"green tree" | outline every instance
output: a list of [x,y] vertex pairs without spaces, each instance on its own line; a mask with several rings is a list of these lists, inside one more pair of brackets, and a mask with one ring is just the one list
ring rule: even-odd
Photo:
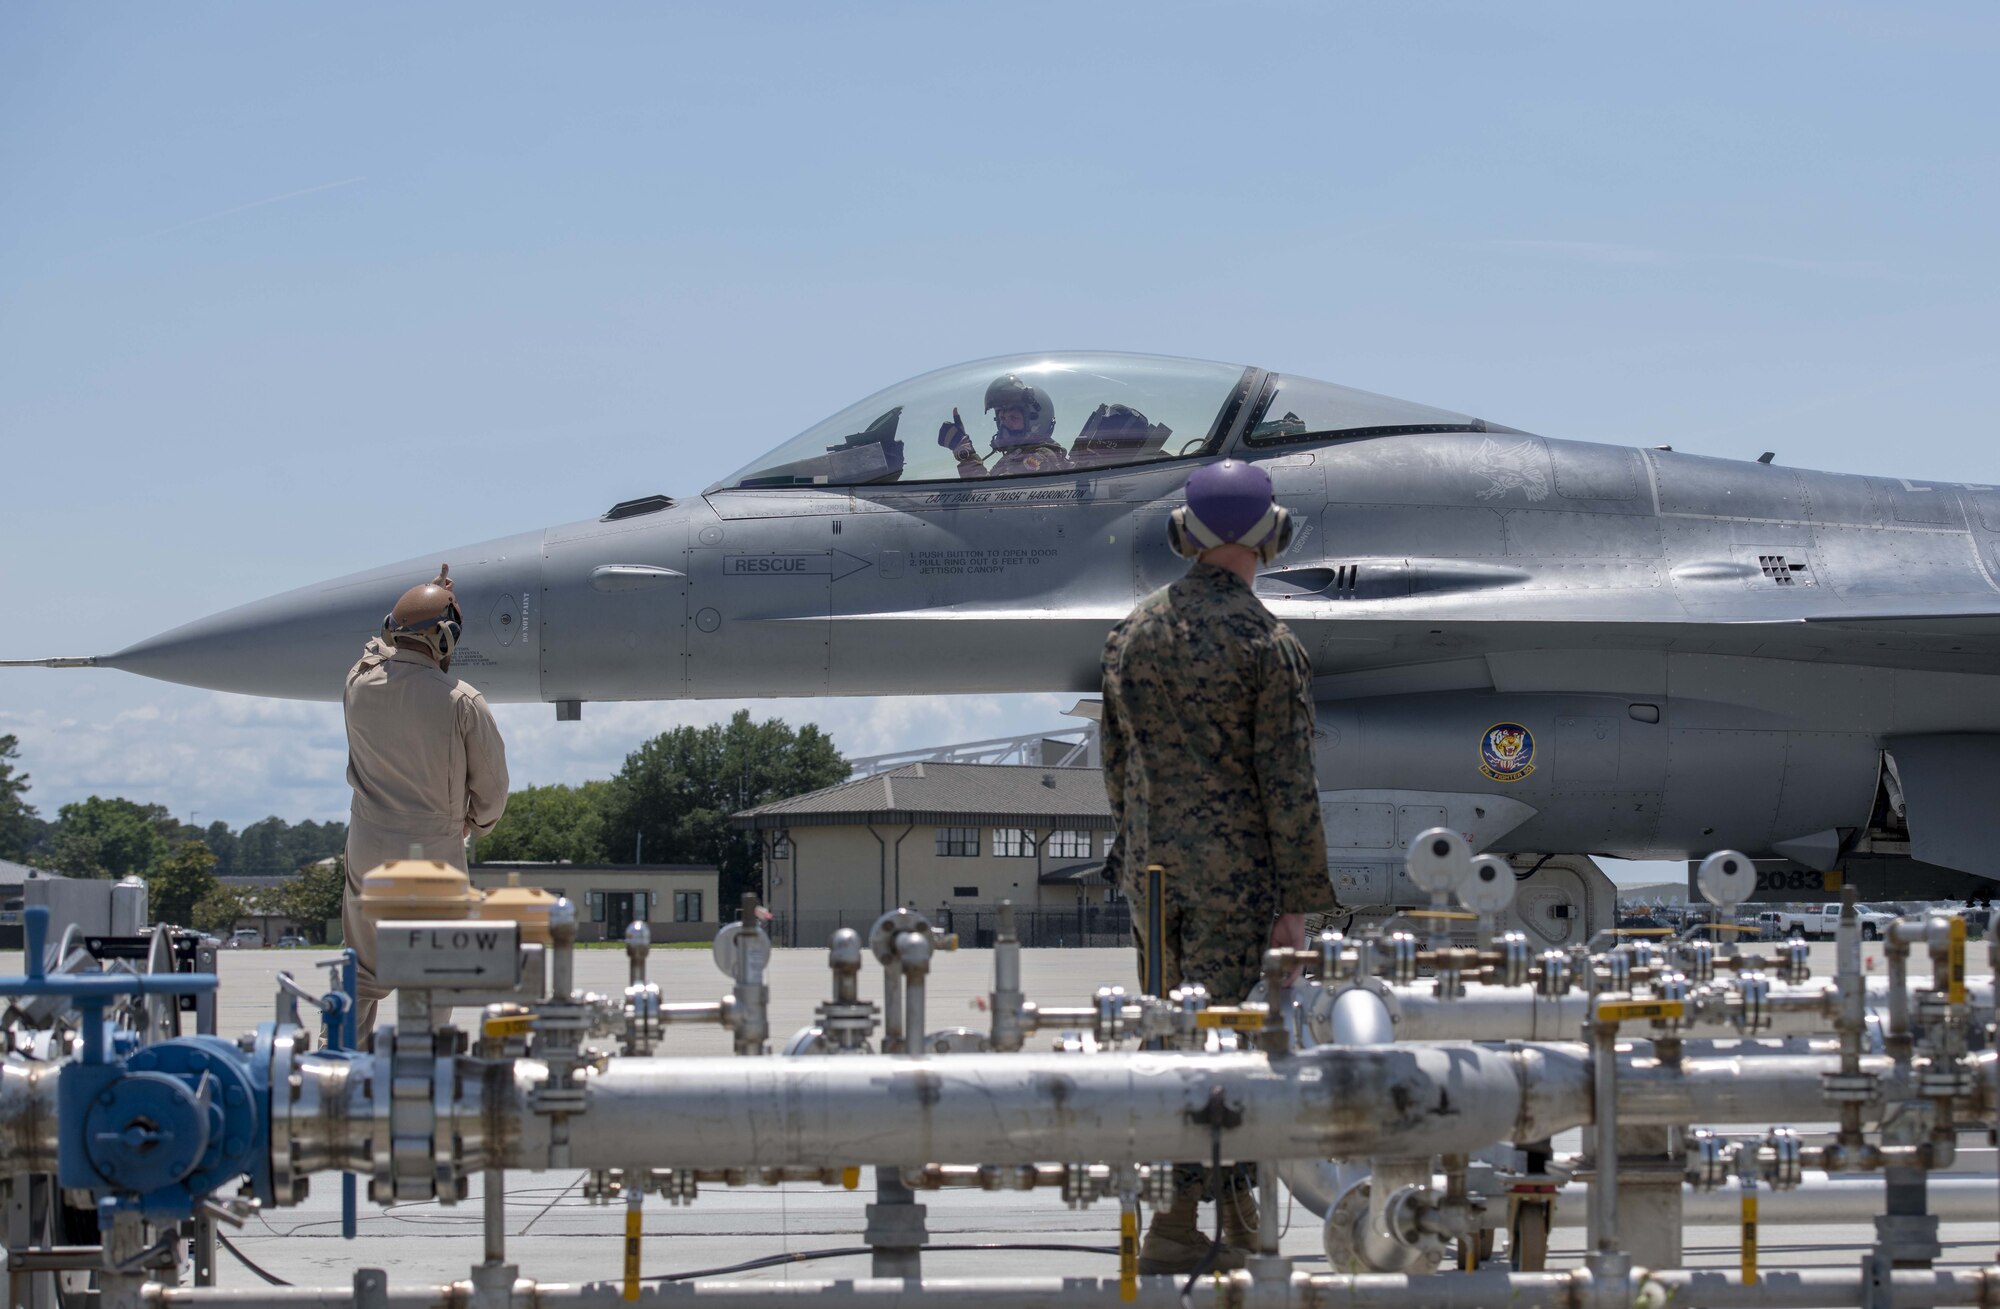
[[34,808],[21,798],[31,788],[29,774],[16,772],[12,761],[19,758],[18,742],[14,734],[0,735],[0,858],[19,861],[24,858],[38,834],[39,821]]
[[643,836],[643,857],[649,862],[714,863],[718,868],[721,903],[727,905],[758,884],[759,854],[757,844],[728,825],[731,814],[773,800],[830,786],[845,779],[849,769],[829,737],[812,723],[795,730],[779,718],[753,724],[748,711],[739,710],[727,725],[677,728],[651,740],[629,755],[614,782],[606,813],[606,841],[613,861],[631,861],[636,837]]
[[233,876],[237,841],[237,836],[225,821],[217,820],[208,825],[201,837],[218,859],[216,870],[218,876]]
[[76,830],[68,830],[58,824],[46,861],[50,868],[66,876],[82,878],[104,878],[110,876],[105,866],[101,844],[97,838]]
[[540,861],[582,863],[603,862],[608,856],[605,839],[607,806],[615,789],[608,781],[591,781],[575,787],[560,784],[526,787],[510,792],[503,819],[489,835],[477,839],[476,852],[481,861]]
[[277,876],[293,866],[285,861],[283,835],[288,825],[280,818],[272,816],[246,826],[237,837],[234,864],[236,876]]
[[347,828],[341,823],[320,823],[308,820],[295,826],[276,816],[270,816],[246,827],[234,840],[232,867],[235,875],[256,876],[281,876],[311,862],[343,852]]
[[[167,833],[179,826],[163,805],[143,805],[121,798],[106,799],[93,795],[84,801],[63,805],[58,812],[60,831],[55,841],[59,855],[69,842],[71,852],[56,861],[58,870],[77,876],[109,876],[146,875],[169,855],[170,845]],[[87,838],[95,843],[97,872],[82,871],[86,864],[72,852],[83,849],[77,838]]]
[[336,857],[330,865],[310,864],[299,869],[296,875],[278,890],[276,902],[280,912],[298,922],[310,940],[316,944],[324,942],[327,921],[340,918],[345,891],[345,873],[342,860]]
[[226,936],[234,927],[237,921],[248,914],[251,908],[242,892],[219,884],[215,888],[192,905],[190,912],[191,926],[201,931]]
[[222,888],[214,873],[215,856],[204,844],[194,841],[180,843],[148,876],[149,904],[154,920],[161,923],[190,924],[195,906]]

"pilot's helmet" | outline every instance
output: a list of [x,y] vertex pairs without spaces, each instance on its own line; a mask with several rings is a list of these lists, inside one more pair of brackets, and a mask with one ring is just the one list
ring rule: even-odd
[[1270,474],[1256,465],[1231,458],[1197,469],[1187,481],[1187,504],[1172,511],[1168,524],[1170,543],[1176,552],[1186,558],[1197,558],[1203,551],[1225,544],[1239,544],[1255,550],[1266,565],[1291,544],[1295,528],[1287,511],[1276,503]]
[[442,666],[447,666],[462,632],[463,620],[452,589],[447,568],[441,568],[438,578],[411,588],[401,596],[383,622],[382,637],[392,642],[399,638],[417,642],[429,648]]
[[996,449],[1033,444],[1047,444],[1053,442],[1055,417],[1052,402],[1046,392],[1013,374],[1008,374],[993,381],[986,390],[983,407],[989,413],[1008,406],[1020,406],[1026,421],[1024,432],[1017,434],[1002,428],[997,429],[994,445]]

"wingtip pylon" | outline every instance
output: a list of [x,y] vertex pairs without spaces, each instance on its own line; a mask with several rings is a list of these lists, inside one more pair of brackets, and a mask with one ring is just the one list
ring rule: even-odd
[[94,667],[99,665],[101,656],[63,656],[34,659],[0,659],[0,667],[38,667],[61,668]]

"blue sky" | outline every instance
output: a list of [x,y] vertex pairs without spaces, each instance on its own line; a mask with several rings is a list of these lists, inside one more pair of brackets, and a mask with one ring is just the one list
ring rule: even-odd
[[[1540,432],[1875,473],[2000,482],[1991,400],[2000,347],[1999,179],[1990,88],[2000,24],[1992,6],[1155,3],[1126,5],[8,5],[0,24],[0,656],[103,651],[227,605],[395,557],[580,517],[637,493],[687,494],[866,392],[938,365],[1015,350],[1096,346],[1253,362],[1461,410]],[[44,811],[93,791],[134,795],[235,822],[344,813],[338,714],[165,687],[119,675],[0,672],[0,731],[18,734]],[[761,703],[756,710],[820,720],[857,753],[1058,723],[1056,697]],[[595,706],[583,725],[556,725],[546,706],[501,710],[522,782],[603,776],[644,736],[735,705]]]

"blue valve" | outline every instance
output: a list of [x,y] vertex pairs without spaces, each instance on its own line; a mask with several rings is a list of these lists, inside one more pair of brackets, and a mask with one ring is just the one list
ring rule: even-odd
[[232,1043],[212,1037],[186,1037],[135,1048],[125,1034],[110,1034],[104,1017],[107,1004],[129,995],[189,995],[215,991],[215,974],[49,973],[45,958],[50,914],[46,906],[31,906],[24,911],[24,976],[0,978],[0,996],[59,996],[69,999],[80,1017],[81,1055],[61,1069],[57,1086],[58,1185],[92,1192],[102,1224],[109,1225],[119,1212],[137,1212],[157,1222],[191,1219],[200,1199],[246,1173],[259,1195],[270,1196],[268,1061],[254,1060]]

